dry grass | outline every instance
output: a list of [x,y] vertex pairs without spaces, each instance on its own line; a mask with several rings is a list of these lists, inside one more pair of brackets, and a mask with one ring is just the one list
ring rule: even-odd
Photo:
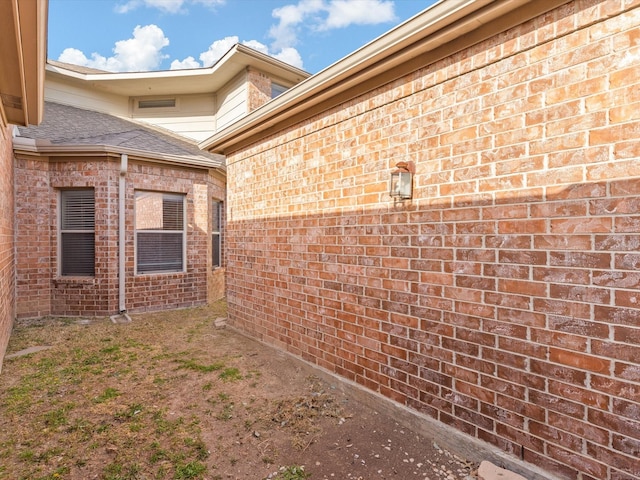
[[[266,431],[280,431],[298,445],[303,443],[302,437],[315,430],[314,417],[328,408],[333,401],[325,394],[319,394],[320,382],[311,382],[309,388],[296,385],[285,387],[273,376],[264,377],[262,370],[273,353],[260,350],[259,346],[232,332],[213,328],[213,320],[226,314],[224,302],[212,307],[136,316],[131,324],[117,325],[104,318],[87,324],[76,319],[54,318],[17,324],[11,341],[10,352],[37,345],[52,346],[46,351],[6,360],[0,394],[0,479],[76,479],[99,478],[104,480],[226,478],[229,471],[237,471],[240,463],[255,470],[245,478],[259,478],[271,469],[283,447],[279,438],[269,435],[268,447],[264,445]],[[251,452],[254,456],[254,463],[244,461]]]

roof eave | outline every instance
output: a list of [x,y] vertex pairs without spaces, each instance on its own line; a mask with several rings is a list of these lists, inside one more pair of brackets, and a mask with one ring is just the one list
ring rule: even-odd
[[223,161],[218,162],[201,157],[180,155],[164,154],[156,152],[104,144],[52,144],[48,141],[37,140],[16,136],[13,142],[13,147],[15,155],[31,155],[53,157],[72,157],[109,156],[116,157],[125,154],[132,160],[139,160],[184,167],[212,169],[225,173],[225,166]]
[[[476,43],[499,32],[492,29],[483,29],[488,23],[503,17],[509,20],[500,23],[501,32],[570,0],[551,0],[543,2],[530,2],[526,0],[442,0],[416,16],[322,71],[304,81],[240,120],[199,143],[200,148],[211,152],[223,154],[270,132],[287,119],[296,118],[301,119],[333,106],[328,100],[353,91],[355,95],[364,93],[367,81],[371,89],[376,87],[370,80],[400,64],[408,64],[412,59],[437,50],[448,43],[462,38],[466,41]],[[522,15],[512,15],[517,10],[523,10]],[[479,31],[479,35],[470,35],[475,31]],[[385,82],[394,80],[387,76]],[[436,60],[431,58],[425,65]]]
[[0,110],[3,122],[21,125],[37,124],[42,122],[44,94],[44,73],[46,57],[47,19],[48,0],[10,0],[0,2],[0,30],[2,38],[0,42],[0,63],[3,67],[0,73]]
[[47,64],[46,69],[49,74],[63,78],[69,81],[89,85],[94,88],[125,96],[211,93],[233,78],[247,67],[251,66],[293,83],[297,83],[309,77],[309,73],[240,44],[236,44],[220,59],[214,65],[205,68],[139,72],[83,72],[57,65]]

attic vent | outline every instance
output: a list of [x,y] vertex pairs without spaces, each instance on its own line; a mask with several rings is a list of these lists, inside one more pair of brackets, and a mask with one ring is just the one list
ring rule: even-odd
[[176,106],[176,98],[171,98],[169,99],[140,100],[138,102],[138,109],[157,108],[172,108]]

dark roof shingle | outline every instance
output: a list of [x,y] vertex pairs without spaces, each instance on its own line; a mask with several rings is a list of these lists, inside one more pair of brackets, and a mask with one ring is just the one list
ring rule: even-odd
[[170,133],[165,133],[144,125],[107,114],[45,101],[44,118],[39,126],[19,127],[21,137],[42,140],[47,140],[54,145],[76,145],[80,144],[91,145],[101,145],[126,148],[159,155],[169,155],[185,157],[185,165],[189,158],[196,158],[201,161],[214,164],[219,168],[224,168],[224,156],[200,150],[197,145]]

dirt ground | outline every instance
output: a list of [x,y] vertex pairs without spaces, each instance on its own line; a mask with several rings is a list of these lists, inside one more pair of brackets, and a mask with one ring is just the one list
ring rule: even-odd
[[[94,479],[117,480],[148,479],[350,479],[473,479],[476,466],[439,447],[437,438],[427,438],[397,424],[394,419],[361,404],[331,384],[310,373],[309,367],[227,328],[215,327],[215,320],[226,316],[224,302],[210,307],[132,316],[132,323],[115,323],[108,319],[55,318],[17,322],[0,379],[0,479]],[[28,355],[10,355],[35,346],[51,347]]]

